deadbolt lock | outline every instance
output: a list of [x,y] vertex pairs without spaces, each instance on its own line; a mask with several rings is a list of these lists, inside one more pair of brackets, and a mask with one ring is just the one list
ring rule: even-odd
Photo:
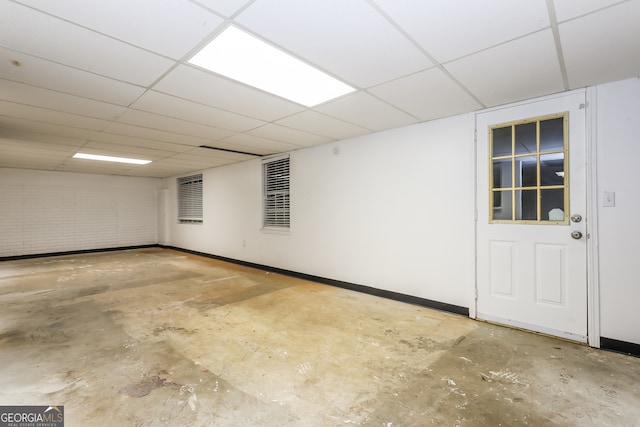
[[575,214],[570,217],[571,221],[575,223],[578,223],[582,221],[582,216],[579,214]]

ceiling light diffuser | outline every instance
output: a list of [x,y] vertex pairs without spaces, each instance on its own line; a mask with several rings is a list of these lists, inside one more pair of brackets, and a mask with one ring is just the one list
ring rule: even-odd
[[233,26],[229,26],[218,36],[187,62],[192,64],[290,100],[309,107],[322,103],[354,91],[354,88],[265,42]]
[[108,156],[90,154],[80,153],[76,153],[72,158],[78,158],[83,159],[104,161],[111,162],[115,162],[133,164],[144,165],[152,162],[149,160],[144,160],[127,158]]

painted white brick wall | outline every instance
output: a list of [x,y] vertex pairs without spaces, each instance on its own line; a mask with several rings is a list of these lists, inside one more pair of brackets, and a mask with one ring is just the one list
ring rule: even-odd
[[0,169],[0,256],[11,256],[154,244],[158,243],[158,193],[161,183],[161,179],[124,177],[8,169]]

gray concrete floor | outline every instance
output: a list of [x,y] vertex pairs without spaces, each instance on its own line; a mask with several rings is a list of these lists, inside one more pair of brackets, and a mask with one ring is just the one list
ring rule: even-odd
[[67,426],[462,426],[640,426],[640,359],[630,357],[355,292],[168,250],[150,249],[0,262],[0,405],[64,405]]

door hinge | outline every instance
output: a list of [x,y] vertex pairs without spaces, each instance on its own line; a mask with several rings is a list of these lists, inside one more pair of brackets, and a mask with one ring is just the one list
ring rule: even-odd
[[475,299],[477,302],[478,298],[478,288],[475,288]]

